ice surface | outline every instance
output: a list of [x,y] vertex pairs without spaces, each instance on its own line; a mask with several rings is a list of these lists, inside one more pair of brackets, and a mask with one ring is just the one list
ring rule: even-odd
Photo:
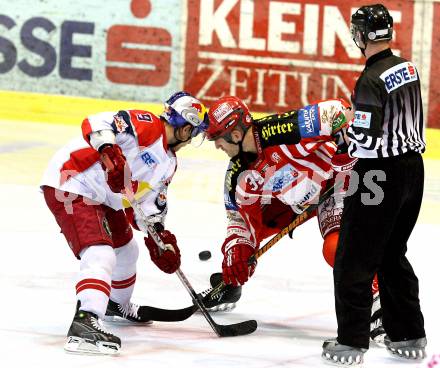
[[[74,313],[76,273],[78,265],[36,187],[36,180],[45,164],[40,161],[49,157],[41,148],[48,136],[33,136],[21,143],[6,141],[4,129],[0,137],[0,190],[2,194],[0,217],[0,293],[0,361],[2,367],[125,367],[160,368],[164,367],[227,368],[316,367],[326,365],[320,358],[322,341],[336,335],[336,326],[331,269],[324,261],[321,254],[322,241],[315,218],[295,231],[293,240],[285,238],[261,258],[254,277],[243,289],[243,295],[234,311],[212,315],[221,324],[256,318],[259,329],[249,337],[217,338],[202,316],[198,314],[181,323],[155,323],[150,326],[105,325],[122,338],[122,351],[119,357],[69,355],[62,350],[66,334]],[[207,163],[187,158],[182,162],[170,189],[170,210],[166,225],[177,235],[182,253],[182,270],[199,292],[208,287],[209,274],[220,271],[220,248],[224,234],[225,219],[221,199],[221,180],[224,164],[215,160],[207,167]],[[439,280],[440,253],[439,248],[440,231],[438,219],[428,220],[422,216],[410,239],[408,255],[420,280],[420,295],[428,339],[428,360],[410,366],[426,368],[431,357],[440,353]],[[138,263],[138,276],[133,298],[133,302],[167,308],[181,308],[191,304],[191,300],[176,276],[163,274],[151,263],[140,234],[136,234],[141,251]],[[409,365],[388,355],[384,349],[372,345],[365,357],[364,367],[383,367]],[[220,183],[209,188],[200,169],[202,165]],[[213,257],[208,261],[200,261],[197,254],[203,250],[211,250]],[[62,140],[46,147],[51,153]],[[201,195],[201,191],[211,189],[210,196]],[[438,204],[432,195],[427,199]]]

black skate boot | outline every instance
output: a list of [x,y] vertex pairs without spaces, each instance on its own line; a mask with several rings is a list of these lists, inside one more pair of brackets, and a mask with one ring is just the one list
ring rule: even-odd
[[328,362],[330,362],[335,365],[361,365],[363,362],[363,357],[367,349],[360,348],[339,344],[336,339],[328,339],[323,344],[322,358]]
[[124,305],[115,302],[109,299],[108,305],[107,307],[105,320],[110,322],[131,322],[143,324],[150,324],[153,322],[147,318],[147,313],[146,308],[130,302]]
[[211,287],[199,294],[205,307],[210,311],[216,312],[217,311],[226,311],[231,310],[236,307],[236,302],[240,299],[242,286],[235,287],[231,285],[227,285],[218,292],[217,287],[222,281],[222,273],[215,273],[211,275],[210,280]]
[[396,342],[391,341],[387,335],[384,341],[387,351],[393,355],[397,357],[409,360],[421,360],[426,358],[426,353],[425,348],[427,344],[427,340],[425,337],[416,339]]
[[384,341],[386,334],[382,324],[382,309],[381,307],[379,294],[378,292],[374,295],[373,302],[372,311],[372,315],[370,321],[370,336],[371,340],[375,342],[378,345],[383,347],[385,346]]
[[101,324],[96,314],[90,312],[79,310],[79,303],[78,301],[76,313],[67,335],[67,341],[64,347],[66,351],[71,353],[86,354],[114,355],[118,354],[121,346],[121,342],[120,338],[105,330]]

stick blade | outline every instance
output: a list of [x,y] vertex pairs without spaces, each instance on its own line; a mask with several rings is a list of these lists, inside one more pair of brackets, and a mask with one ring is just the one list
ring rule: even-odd
[[169,322],[173,322],[182,321],[187,319],[193,315],[198,308],[198,307],[194,305],[192,306],[181,309],[171,310],[163,309],[152,307],[145,307],[145,313],[150,320],[154,321]]
[[219,337],[230,337],[247,335],[253,333],[257,329],[258,325],[256,320],[250,320],[234,324],[224,325],[216,325],[217,330]]

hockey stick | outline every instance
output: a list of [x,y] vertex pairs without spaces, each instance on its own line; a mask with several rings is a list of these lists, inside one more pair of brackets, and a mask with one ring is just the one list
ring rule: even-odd
[[[257,322],[254,320],[250,320],[234,324],[224,325],[217,324],[212,318],[204,306],[201,300],[184,274],[179,268],[176,273],[182,283],[190,295],[193,300],[193,306],[186,308],[187,309],[193,309],[194,305],[200,310],[212,328],[219,337],[227,337],[245,335],[254,332],[257,328]],[[152,225],[148,220],[142,209],[136,199],[130,187],[132,185],[126,185],[122,193],[127,199],[136,215],[141,221],[137,223],[141,231],[153,238],[159,248],[163,251],[168,249]],[[102,161],[108,170],[112,170],[114,166],[111,160],[107,156],[103,156]]]
[[[190,295],[195,305],[202,313],[215,332],[220,337],[227,337],[244,335],[249,334],[255,331],[257,327],[257,322],[254,320],[250,320],[234,324],[224,325],[217,324],[213,319],[202,303],[200,298],[195,291],[189,281],[179,267],[176,273],[182,283]],[[137,216],[141,219],[140,224],[138,223],[140,229],[145,233],[150,235],[154,240],[160,249],[164,251],[168,249],[152,225],[148,221],[139,204],[135,199],[133,194],[125,192],[126,196]]]
[[[342,184],[335,184],[328,189],[319,197],[319,201],[316,203],[308,204],[302,213],[297,216],[291,223],[286,226],[274,236],[262,247],[253,254],[248,260],[248,265],[250,266],[255,263],[258,259],[272,247],[277,243],[287,234],[292,231],[299,226],[306,222],[312,215],[315,210],[324,202],[333,195],[335,191],[342,188]],[[223,292],[226,285],[222,280],[218,285],[213,288],[205,297],[206,299],[208,296],[212,299],[216,297],[219,293]]]
[[194,305],[192,306],[180,309],[171,310],[159,308],[148,306],[142,306],[145,310],[146,319],[153,321],[168,322],[173,322],[182,321],[187,319],[193,315],[198,308]]

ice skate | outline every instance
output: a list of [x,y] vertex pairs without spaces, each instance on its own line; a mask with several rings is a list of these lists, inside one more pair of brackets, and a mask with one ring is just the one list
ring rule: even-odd
[[210,311],[216,312],[217,311],[228,311],[234,309],[236,305],[236,302],[240,299],[241,295],[241,286],[235,287],[231,285],[228,285],[221,291],[217,293],[216,290],[216,286],[221,283],[222,279],[222,273],[215,273],[211,275],[210,280],[211,287],[200,294],[203,303],[206,308]]
[[367,349],[353,347],[341,344],[339,344],[336,339],[326,340],[323,344],[323,348],[322,357],[328,362],[337,365],[361,365],[363,362],[363,356]]
[[70,353],[100,355],[114,355],[119,354],[121,346],[121,342],[120,338],[112,334],[103,328],[96,314],[90,312],[79,310],[77,308],[74,318],[67,335],[67,341],[64,347],[65,350]]
[[111,322],[122,323],[130,322],[134,323],[145,324],[152,324],[152,321],[148,318],[146,307],[135,304],[130,302],[124,305],[115,302],[109,299],[109,300],[106,312],[105,321]]
[[426,358],[426,353],[425,348],[427,344],[427,338],[422,338],[396,342],[392,342],[387,335],[384,340],[385,345],[387,350],[394,356],[410,360],[420,360]]

